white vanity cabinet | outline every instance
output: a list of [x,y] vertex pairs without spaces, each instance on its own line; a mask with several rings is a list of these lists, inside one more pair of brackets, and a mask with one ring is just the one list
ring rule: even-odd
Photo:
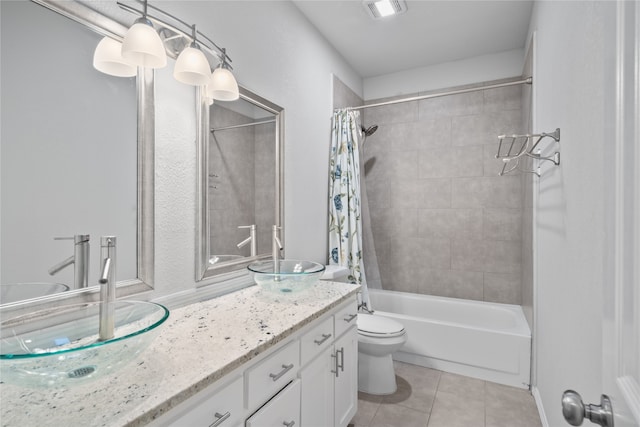
[[200,427],[261,427],[274,426],[317,427],[346,427],[357,411],[357,353],[356,302],[354,296],[337,307],[327,312],[238,368],[152,422],[151,426]]
[[179,405],[170,412],[151,423],[151,426],[192,427],[239,427],[244,425],[245,413],[243,404],[244,400],[243,377],[235,374],[235,379],[225,385],[220,385],[216,383]]
[[327,325],[322,325],[307,333],[301,340],[304,351],[306,343],[314,343],[317,347],[315,352],[307,351],[305,361],[303,350],[302,368],[300,372],[301,386],[301,421],[303,427],[323,427],[330,426],[345,427],[357,412],[357,331],[355,319],[357,315],[357,308],[355,303],[344,306],[333,315],[329,323],[335,340],[328,340]]
[[301,426],[300,419],[300,380],[295,380],[281,391],[262,407],[246,421],[246,427],[289,426],[287,427]]

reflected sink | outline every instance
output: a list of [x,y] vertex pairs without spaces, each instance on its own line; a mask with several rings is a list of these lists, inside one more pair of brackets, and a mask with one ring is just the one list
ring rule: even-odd
[[276,272],[273,260],[254,262],[247,267],[252,274],[255,282],[264,289],[271,292],[286,293],[296,292],[304,290],[315,284],[323,273],[325,269],[324,265],[310,261],[290,260],[285,259],[279,261],[279,267]]
[[154,303],[138,301],[115,301],[115,322],[114,337],[105,341],[99,341],[98,336],[100,302],[62,306],[27,314],[2,321],[0,325],[0,381],[30,387],[55,387],[68,386],[104,376],[116,371],[132,360],[153,340],[161,324],[165,322],[170,313],[164,306]]
[[45,296],[54,294],[70,290],[68,286],[60,283],[38,282],[28,282],[26,283],[4,284],[0,285],[0,304],[5,304]]

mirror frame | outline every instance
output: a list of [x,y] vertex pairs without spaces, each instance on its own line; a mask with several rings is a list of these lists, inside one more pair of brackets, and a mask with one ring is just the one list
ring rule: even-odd
[[[136,80],[137,102],[137,252],[137,278],[117,281],[117,297],[128,296],[133,294],[152,290],[154,281],[154,223],[155,121],[154,86],[154,70],[139,67]],[[30,0],[35,3],[72,20],[103,36],[109,36],[121,42],[128,28],[123,24],[77,1]],[[49,304],[73,303],[99,300],[100,293],[98,284],[89,287],[1,305],[3,311],[28,311],[41,308]]]
[[[272,254],[264,254],[221,263],[213,266],[209,265],[210,253],[210,223],[208,181],[209,177],[209,159],[210,111],[209,105],[205,98],[204,88],[198,91],[197,102],[198,107],[197,128],[197,152],[196,195],[197,199],[196,222],[195,281],[199,282],[208,279],[215,279],[217,275],[222,280],[227,279],[230,273],[242,274],[247,272],[246,268],[250,263],[260,259],[270,258]],[[283,108],[265,99],[243,87],[239,86],[240,99],[244,100],[273,114],[276,124],[275,151],[275,216],[277,224],[281,228],[280,237],[284,247],[284,112]]]

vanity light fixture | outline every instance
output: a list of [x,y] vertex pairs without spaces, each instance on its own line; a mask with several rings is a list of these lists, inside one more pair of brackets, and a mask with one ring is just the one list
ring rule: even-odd
[[147,0],[143,0],[143,16],[136,20],[135,22],[125,35],[122,47],[122,55],[129,63],[139,66],[151,68],[163,68],[167,62],[165,46],[159,35],[148,18],[147,9]]
[[[205,96],[210,106],[214,100],[230,101],[239,99],[238,83],[230,70],[231,59],[227,54],[225,49],[218,46],[213,41],[197,30],[195,25],[190,25],[184,21],[154,6],[148,4],[146,0],[130,0],[143,5],[143,9],[139,10],[128,4],[117,1],[118,6],[131,13],[142,15],[126,33],[120,49],[121,56],[117,56],[116,40],[105,37],[106,42],[115,52],[103,53],[102,41],[98,46],[94,55],[94,67],[104,73],[116,76],[131,76],[136,74],[138,66],[153,68],[160,68],[166,65],[166,49],[165,44],[153,25],[158,26],[166,42],[176,39],[186,39],[188,46],[182,49],[177,59],[173,74],[175,79],[186,84],[197,86],[205,86],[206,90]],[[148,8],[158,12],[191,29],[188,33],[160,18],[148,14]],[[220,64],[212,74],[210,64],[204,51],[219,60]],[[122,71],[114,63],[122,66]],[[177,48],[173,54],[177,54]]]
[[180,53],[176,62],[173,74],[175,79],[183,83],[195,86],[205,85],[209,83],[211,72],[211,68],[207,59],[196,42],[196,26],[193,24],[193,42]]
[[237,82],[230,70],[228,65],[226,62],[226,53],[224,47],[222,50],[222,60],[220,64],[211,75],[209,83],[207,87],[207,95],[210,95],[214,99],[225,101],[237,100],[239,97],[239,90]]
[[137,75],[137,67],[124,60],[121,53],[122,43],[107,36],[105,36],[98,44],[94,52],[93,63],[94,68],[106,74],[119,77],[132,77]]

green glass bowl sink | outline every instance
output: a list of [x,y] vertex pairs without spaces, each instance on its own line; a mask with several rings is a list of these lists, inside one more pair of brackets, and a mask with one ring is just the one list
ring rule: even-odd
[[280,293],[287,293],[298,292],[307,289],[318,282],[325,269],[324,265],[311,261],[289,260],[285,259],[279,261],[277,268],[273,260],[254,262],[247,267],[252,274],[255,282],[264,289],[268,291]]
[[154,339],[161,324],[165,322],[169,315],[169,310],[163,306],[155,303],[138,301],[116,301],[114,337],[104,341],[98,340],[100,302],[62,306],[36,312],[4,320],[0,323],[0,381],[28,387],[54,387],[67,386],[104,376],[116,371],[135,358]]

